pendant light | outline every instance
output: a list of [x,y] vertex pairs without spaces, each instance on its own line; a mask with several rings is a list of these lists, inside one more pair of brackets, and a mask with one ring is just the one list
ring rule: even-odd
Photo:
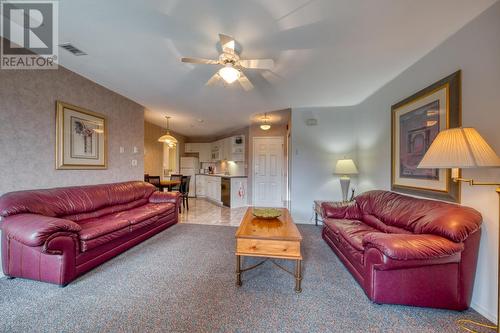
[[260,125],[260,128],[265,131],[269,130],[271,127],[272,126],[268,123],[268,119],[267,114],[266,112],[263,118],[264,122],[264,123]]
[[158,140],[160,142],[166,143],[171,148],[175,147],[178,142],[176,138],[171,135],[169,129],[169,119],[172,117],[166,116],[167,124],[167,131],[165,135],[161,136]]

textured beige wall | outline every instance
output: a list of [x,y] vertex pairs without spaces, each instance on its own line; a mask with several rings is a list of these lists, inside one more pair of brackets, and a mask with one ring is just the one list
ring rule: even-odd
[[[144,108],[138,104],[60,66],[58,70],[0,70],[0,171],[0,194],[17,190],[115,182],[139,179],[143,178],[143,160]],[[107,118],[108,134],[108,170],[55,170],[55,111],[57,99],[62,101],[104,114]],[[131,166],[133,158],[139,162],[136,167]],[[138,153],[133,153],[133,147],[138,147]],[[124,147],[124,153],[120,153],[120,147]]]
[[[144,173],[154,176],[162,175],[163,155],[163,143],[158,142],[158,138],[166,133],[166,130],[163,128],[148,122],[144,122]],[[178,148],[181,157],[184,152],[184,144],[187,139],[183,136],[171,131],[171,134],[179,141]]]

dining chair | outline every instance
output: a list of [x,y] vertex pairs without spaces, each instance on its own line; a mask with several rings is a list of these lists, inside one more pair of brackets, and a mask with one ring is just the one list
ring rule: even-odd
[[182,204],[183,208],[189,210],[189,188],[190,180],[191,176],[182,176],[181,180],[180,189],[181,196],[182,200]]
[[[182,174],[171,174],[170,179],[171,180],[183,181],[182,180]],[[174,185],[170,187],[169,191],[176,191],[180,192],[180,184],[176,185]]]
[[160,180],[160,176],[149,176],[148,178],[148,182],[152,184],[157,187],[161,192],[162,189]]

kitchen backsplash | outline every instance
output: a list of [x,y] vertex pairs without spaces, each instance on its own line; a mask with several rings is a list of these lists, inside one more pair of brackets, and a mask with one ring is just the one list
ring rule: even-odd
[[205,162],[201,163],[201,168],[204,169],[208,169],[209,166],[215,167],[215,173],[226,173],[226,171],[229,171],[229,174],[233,176],[246,176],[247,174],[246,169],[245,171],[246,163],[247,162],[221,161],[220,162],[212,163],[207,163]]

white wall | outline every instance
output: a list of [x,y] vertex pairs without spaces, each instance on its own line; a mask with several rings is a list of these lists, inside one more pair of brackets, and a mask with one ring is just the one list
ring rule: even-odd
[[[460,69],[462,70],[462,125],[475,127],[500,155],[500,2],[494,5],[420,60],[359,105],[346,110],[335,108],[329,110],[309,109],[313,114],[317,112],[320,125],[312,129],[307,128],[294,118],[300,119],[303,109],[292,109],[293,129],[293,142],[300,155],[295,155],[292,170],[292,210],[300,219],[306,216],[306,208],[314,199],[329,195],[333,200],[339,197],[339,190],[330,174],[337,154],[336,145],[342,146],[339,150],[350,151],[349,145],[355,146],[354,156],[360,171],[358,179],[360,190],[379,189],[390,189],[390,109],[393,104]],[[462,185],[462,204],[473,207],[482,213],[484,218],[478,265],[471,307],[496,323],[497,311],[497,291],[499,200],[494,187],[473,187]],[[496,169],[464,170],[463,176],[479,180],[500,182],[500,170]]]
[[[337,159],[345,158],[352,158],[356,162],[357,138],[355,134],[357,125],[356,112],[350,108],[292,108],[292,123],[290,156],[291,160],[291,211],[296,223],[315,223],[312,219],[313,213],[313,200],[341,200],[341,190],[338,176],[333,174]],[[306,120],[312,118],[317,120],[317,126],[307,126]],[[351,185],[356,187],[356,176],[351,179]]]

